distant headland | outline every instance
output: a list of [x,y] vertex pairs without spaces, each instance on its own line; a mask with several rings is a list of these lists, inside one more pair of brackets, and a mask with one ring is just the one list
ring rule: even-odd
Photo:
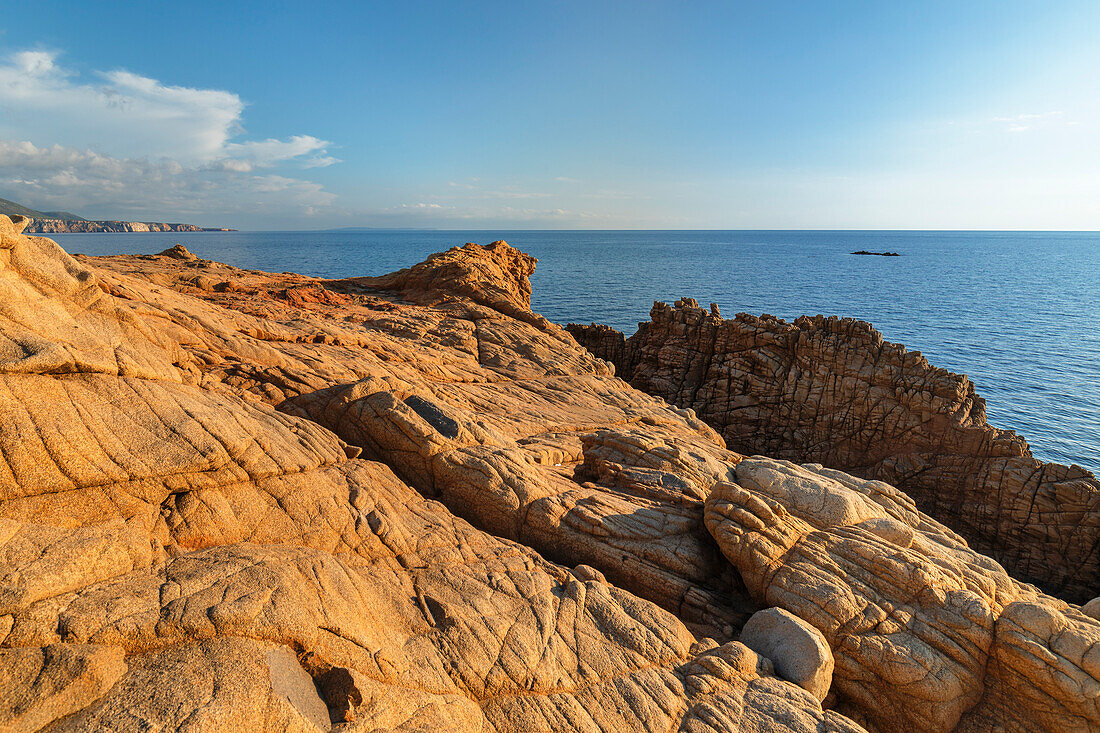
[[27,233],[43,234],[66,233],[111,233],[134,232],[188,232],[211,231],[237,231],[232,229],[204,227],[190,224],[109,220],[90,220],[67,211],[38,211],[9,200],[0,198],[0,214],[24,216],[32,220],[26,228]]

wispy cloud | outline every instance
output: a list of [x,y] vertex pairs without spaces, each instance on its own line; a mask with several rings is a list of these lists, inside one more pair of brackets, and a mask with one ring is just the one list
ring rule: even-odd
[[171,85],[125,70],[94,71],[84,76],[62,66],[55,51],[32,50],[13,53],[0,64],[0,187],[34,205],[59,205],[68,208],[148,218],[197,213],[293,208],[315,211],[330,205],[335,197],[318,184],[274,173],[277,168],[321,168],[339,162],[327,152],[332,143],[304,133],[281,139],[248,140],[244,138],[243,115],[246,105],[234,92]]
[[32,142],[0,141],[0,182],[12,197],[39,207],[77,209],[91,217],[102,211],[115,212],[105,215],[137,219],[185,217],[202,224],[212,217],[243,213],[253,216],[280,215],[293,211],[309,215],[332,204],[335,198],[317,183],[273,174],[257,175],[198,167],[186,167],[172,159],[116,158],[91,151],[62,146],[37,147]]
[[[562,176],[550,178],[482,178],[474,177],[448,181],[430,188],[418,186],[406,192],[406,202],[360,211],[362,217],[377,224],[400,226],[429,226],[471,228],[513,227],[517,228],[642,227],[663,222],[638,211],[654,198],[651,194],[597,187],[590,182]],[[683,224],[678,218],[674,223]]]
[[366,213],[371,221],[404,225],[431,224],[437,226],[474,226],[480,224],[488,226],[499,226],[503,224],[525,224],[540,223],[560,226],[600,218],[595,212],[581,211],[558,207],[541,208],[504,205],[484,205],[464,203],[447,204],[423,202],[401,204]]
[[535,199],[550,198],[552,194],[544,192],[522,190],[514,186],[508,186],[496,188],[486,188],[480,185],[480,178],[471,178],[467,182],[451,181],[447,183],[449,188],[464,192],[463,197],[487,199]]
[[1023,132],[1056,124],[1077,124],[1066,119],[1063,111],[1049,111],[1041,113],[1024,113],[1008,116],[995,116],[992,121],[1001,125],[1010,132]]
[[430,210],[452,210],[455,208],[450,206],[445,206],[435,203],[418,202],[414,204],[401,204],[388,210],[389,211],[402,211],[413,210],[417,211]]
[[293,161],[304,168],[326,167],[341,161],[327,154],[327,149],[332,143],[307,135],[296,135],[284,141],[274,139],[227,144],[224,149],[227,157],[219,159],[218,163],[230,162],[247,164],[250,168],[268,168],[284,162]]

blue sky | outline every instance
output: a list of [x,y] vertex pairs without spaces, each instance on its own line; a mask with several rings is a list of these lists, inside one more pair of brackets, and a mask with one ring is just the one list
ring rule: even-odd
[[1100,2],[772,2],[173,3],[37,2],[8,6],[0,19],[0,195],[37,208],[66,208],[90,217],[183,221],[252,229],[405,226],[456,228],[897,228],[1100,229]]

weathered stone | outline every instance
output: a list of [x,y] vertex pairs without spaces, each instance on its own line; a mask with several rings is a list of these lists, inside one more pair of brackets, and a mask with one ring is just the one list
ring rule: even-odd
[[91,704],[111,688],[127,669],[120,647],[60,643],[40,647],[0,648],[0,731],[33,731],[45,728],[52,723]]
[[832,469],[755,457],[737,465],[735,481],[716,485],[707,501],[707,525],[729,560],[739,569],[750,593],[761,603],[786,609],[821,631],[834,655],[833,689],[839,697],[838,710],[851,710],[877,727],[927,731],[970,730],[1086,730],[1100,726],[1100,707],[1092,690],[1100,691],[1100,671],[1092,657],[1100,636],[1100,624],[1075,608],[1010,578],[998,564],[968,548],[958,535],[920,512],[906,494],[883,482],[862,480]]
[[727,321],[684,298],[673,307],[656,302],[649,321],[628,339],[605,327],[569,325],[570,332],[593,353],[614,363],[618,374],[637,388],[693,411],[720,433],[731,450],[800,462],[814,462],[890,483],[914,496],[920,509],[959,532],[979,551],[990,554],[1018,578],[1068,600],[1081,603],[1095,596],[1100,582],[1100,482],[1084,468],[1036,461],[1023,437],[987,425],[984,404],[967,377],[932,367],[922,355],[888,342],[868,323],[851,319],[802,317],[791,323],[772,317],[741,314]]
[[[918,730],[1019,728],[1084,729],[1095,725],[1097,621],[1018,582],[891,486],[824,469],[757,459],[745,461],[692,413],[633,390],[561,329],[528,311],[530,258],[503,244],[460,247],[392,277],[331,281],[165,257],[70,258],[49,241],[25,237],[0,216],[0,652],[43,661],[58,647],[89,660],[87,666],[32,664],[59,672],[13,677],[9,720],[53,720],[54,729],[319,730],[329,721],[345,730],[858,731],[842,711],[875,726]],[[760,604],[786,609],[818,629],[833,649],[835,710],[824,711],[815,695],[774,675],[772,664],[733,639]],[[234,287],[195,288],[196,274]]]
[[816,628],[782,608],[770,608],[759,611],[752,616],[742,629],[739,640],[755,652],[771,660],[778,675],[804,688],[820,700],[825,700],[831,686],[834,663],[832,653],[822,634]]
[[186,247],[178,243],[159,253],[159,256],[168,257],[175,259],[187,261],[197,261],[199,258],[190,252]]
[[[610,569],[700,625],[735,634],[734,575],[702,527],[703,501],[710,484],[729,473],[737,460],[708,427],[617,380],[557,327],[537,318],[506,315],[521,305],[506,277],[482,301],[435,286],[434,294],[395,293],[289,275],[251,273],[204,261],[199,270],[238,289],[195,290],[196,262],[167,257],[75,261],[49,240],[25,237],[0,216],[0,653],[14,659],[0,710],[16,731],[52,724],[54,730],[319,730],[331,721],[363,729],[524,730],[859,731],[858,726],[780,678],[738,642],[702,644],[676,615],[600,577]],[[303,414],[311,410],[380,458],[485,526],[501,526],[590,566],[577,575],[524,546],[481,531],[424,496],[377,461],[351,458],[358,450]],[[513,249],[502,246],[466,251],[490,278],[524,261]],[[293,287],[321,287],[347,299],[345,306],[281,295]],[[597,480],[573,480],[582,463]],[[473,290],[478,276],[467,271],[459,280]]]
[[301,665],[293,652],[284,646],[267,650],[266,656],[268,670],[273,694],[281,697],[291,704],[298,713],[320,730],[325,731],[331,728],[328,706],[321,698],[313,679]]

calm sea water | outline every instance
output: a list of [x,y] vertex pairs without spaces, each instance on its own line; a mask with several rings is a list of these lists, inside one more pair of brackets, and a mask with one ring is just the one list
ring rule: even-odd
[[[429,254],[456,244],[504,239],[541,260],[533,282],[532,308],[555,322],[602,322],[631,334],[655,301],[694,297],[704,306],[715,301],[727,317],[739,312],[770,313],[790,320],[802,314],[840,315],[869,320],[889,339],[924,353],[934,365],[969,375],[986,400],[990,423],[1023,433],[1038,457],[1100,470],[1100,233],[825,231],[458,231],[377,231],[352,232],[101,234],[56,235],[56,239],[70,251],[90,254],[155,253],[179,241],[200,256],[246,268],[334,277],[384,273],[419,262]],[[850,256],[851,250],[898,251],[898,258]]]

